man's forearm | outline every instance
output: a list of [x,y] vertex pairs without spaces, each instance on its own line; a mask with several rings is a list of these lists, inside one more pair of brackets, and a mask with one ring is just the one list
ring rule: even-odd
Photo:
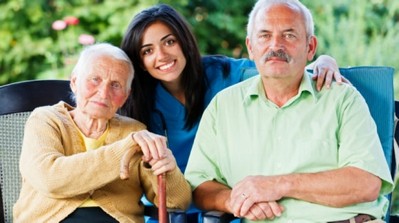
[[224,185],[215,181],[208,181],[203,183],[196,188],[193,193],[193,197],[195,205],[199,208],[205,210],[213,210],[231,213],[228,206],[228,202],[230,198],[231,189]]
[[381,180],[377,177],[363,170],[353,167],[347,167],[338,170],[323,172],[325,173],[306,174],[292,175],[297,178],[292,186],[291,190],[284,195],[285,196],[320,204],[328,206],[341,207],[363,202],[367,202],[377,199],[381,185]]

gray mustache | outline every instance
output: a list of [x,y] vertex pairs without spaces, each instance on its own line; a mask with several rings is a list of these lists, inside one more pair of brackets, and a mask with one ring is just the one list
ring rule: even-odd
[[264,60],[265,62],[269,60],[271,58],[277,58],[287,61],[285,62],[289,62],[290,61],[290,57],[282,50],[281,49],[276,51],[272,51],[268,52],[265,56],[264,54]]

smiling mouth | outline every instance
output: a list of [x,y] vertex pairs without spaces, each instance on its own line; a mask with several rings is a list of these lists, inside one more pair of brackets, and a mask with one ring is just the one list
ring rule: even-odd
[[159,66],[159,70],[163,71],[168,69],[172,67],[175,63],[175,61],[172,61],[172,62],[165,65]]

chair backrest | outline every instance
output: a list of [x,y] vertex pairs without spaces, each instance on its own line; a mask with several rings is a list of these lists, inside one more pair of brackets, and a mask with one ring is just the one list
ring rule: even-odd
[[[394,130],[394,118],[395,108],[394,89],[393,82],[394,70],[392,67],[378,66],[358,66],[360,67],[341,68],[340,71],[344,77],[345,77],[353,84],[366,100],[371,114],[376,124],[378,133],[386,160],[390,169],[393,178],[396,171],[395,169],[393,148]],[[390,214],[389,209],[384,220],[388,223],[389,222]],[[388,199],[391,200],[391,195],[388,195]]]
[[23,112],[31,111],[35,108],[39,106],[49,105],[54,104],[62,100],[69,103],[72,103],[71,96],[70,98],[71,92],[69,84],[69,80],[33,80],[29,81],[24,81],[1,86],[0,87],[0,104],[3,106],[0,106],[0,115]]
[[[397,143],[399,144],[399,123],[397,123],[395,131],[394,139],[395,138]],[[399,101],[395,101],[395,113],[397,118],[399,119]]]
[[[395,106],[393,82],[394,69],[390,67],[376,66],[359,66],[361,67],[343,68],[340,69],[341,73],[353,84],[366,100],[371,114],[377,126],[377,130],[384,152],[388,165],[392,167],[393,153],[393,146],[394,118]],[[390,173],[394,173],[392,169]]]
[[1,209],[2,215],[0,218],[0,222],[12,222],[12,208],[19,194],[21,186],[21,182],[18,164],[22,143],[25,122],[32,110],[36,107],[55,104],[61,100],[73,105],[73,101],[70,96],[70,92],[69,81],[65,80],[36,80],[32,81],[26,81],[0,86],[0,164],[0,195],[2,208]]

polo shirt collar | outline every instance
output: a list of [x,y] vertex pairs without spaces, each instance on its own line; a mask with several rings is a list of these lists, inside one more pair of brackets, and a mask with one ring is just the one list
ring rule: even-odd
[[[307,92],[310,93],[315,101],[317,101],[317,96],[314,82],[311,77],[311,73],[310,73],[305,70],[304,73],[299,89],[298,93],[297,95],[293,97],[291,101],[295,100],[302,95],[302,94]],[[264,91],[263,83],[262,82],[261,75],[257,75],[253,80],[251,84],[250,84],[246,93],[245,100],[246,101],[250,100],[253,97],[262,97],[266,98]]]

